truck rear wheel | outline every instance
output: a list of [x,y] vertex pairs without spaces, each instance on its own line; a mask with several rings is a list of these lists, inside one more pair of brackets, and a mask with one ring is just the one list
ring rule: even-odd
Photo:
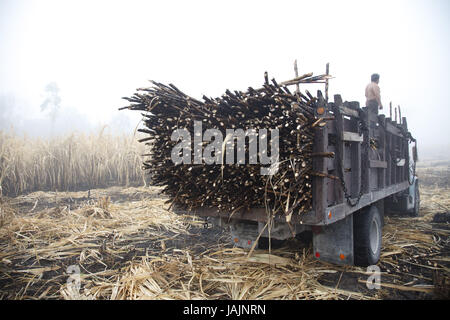
[[368,208],[362,210],[354,215],[354,225],[353,229],[354,237],[354,260],[356,265],[363,266],[375,265],[379,260],[381,251],[382,237],[382,223],[379,211],[375,205],[373,205]]

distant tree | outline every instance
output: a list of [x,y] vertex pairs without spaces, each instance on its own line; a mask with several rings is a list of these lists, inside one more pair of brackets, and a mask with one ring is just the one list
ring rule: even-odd
[[45,87],[45,91],[46,97],[44,101],[41,105],[40,107],[42,112],[47,111],[48,111],[49,116],[53,126],[55,122],[58,115],[59,110],[61,106],[61,99],[59,95],[59,88],[56,82],[51,82]]

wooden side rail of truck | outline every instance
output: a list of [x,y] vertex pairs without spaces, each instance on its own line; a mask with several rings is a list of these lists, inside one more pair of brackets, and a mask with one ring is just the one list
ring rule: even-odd
[[[270,238],[283,240],[293,236],[293,228],[295,233],[311,230],[313,234],[313,250],[316,258],[333,263],[353,265],[371,265],[377,263],[380,257],[384,208],[396,206],[404,211],[408,211],[417,215],[419,206],[418,180],[411,172],[410,167],[417,159],[416,146],[412,148],[412,159],[410,159],[409,142],[415,142],[408,130],[405,116],[397,124],[397,116],[393,119],[378,114],[378,109],[366,107],[360,108],[358,102],[343,102],[340,96],[336,95],[333,102],[327,104],[323,98],[316,110],[316,115],[320,117],[335,118],[324,126],[315,128],[313,151],[334,154],[333,158],[313,157],[313,171],[328,173],[327,177],[314,176],[312,181],[313,207],[311,211],[292,217],[289,227],[284,216],[275,217],[271,225]],[[249,211],[235,212],[230,220],[228,212],[221,212],[213,208],[204,208],[191,213],[202,217],[214,217],[217,224],[231,226],[232,241],[237,245],[243,247],[251,247],[258,236],[269,237],[269,233],[266,227],[268,217],[264,208],[255,208]]]

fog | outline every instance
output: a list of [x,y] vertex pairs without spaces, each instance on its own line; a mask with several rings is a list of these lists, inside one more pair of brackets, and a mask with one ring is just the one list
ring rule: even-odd
[[446,0],[367,1],[120,1],[48,1],[0,0],[0,129],[41,136],[60,134],[74,130],[91,131],[106,124],[115,132],[133,132],[140,119],[137,113],[116,110],[127,104],[120,97],[132,95],[136,88],[149,85],[147,79],[172,83],[194,97],[221,95],[226,89],[241,90],[262,84],[264,71],[279,81],[294,77],[293,62],[297,58],[300,73],[312,72],[319,74],[324,72],[326,63],[330,62],[330,72],[335,78],[330,81],[330,97],[338,93],[346,100],[356,100],[364,103],[364,89],[374,72],[379,73],[384,114],[388,114],[389,102],[401,106],[402,114],[407,117],[409,129],[417,139],[421,158],[450,158],[450,126],[447,122],[450,114],[449,68],[450,2]]

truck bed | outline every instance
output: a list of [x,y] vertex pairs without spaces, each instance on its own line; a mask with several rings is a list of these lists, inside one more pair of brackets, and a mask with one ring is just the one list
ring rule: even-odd
[[[324,111],[316,116],[328,119],[325,126],[315,128],[313,149],[315,153],[325,152],[334,154],[334,157],[313,157],[313,170],[324,174],[321,176],[314,176],[312,181],[313,207],[311,211],[292,216],[291,223],[310,225],[327,225],[343,219],[352,213],[362,208],[387,197],[405,190],[409,187],[409,145],[408,141],[411,136],[408,131],[406,117],[401,118],[397,121],[378,114],[378,109],[366,107],[360,108],[358,102],[342,102],[340,95],[335,95],[334,102],[319,104],[317,110],[322,107]],[[265,208],[253,208],[249,210],[242,210],[233,213],[232,218],[252,221],[265,222],[268,218]],[[202,208],[191,213],[195,215],[230,218],[230,212],[221,212],[215,208]],[[285,216],[275,216],[275,220],[286,221]]]

